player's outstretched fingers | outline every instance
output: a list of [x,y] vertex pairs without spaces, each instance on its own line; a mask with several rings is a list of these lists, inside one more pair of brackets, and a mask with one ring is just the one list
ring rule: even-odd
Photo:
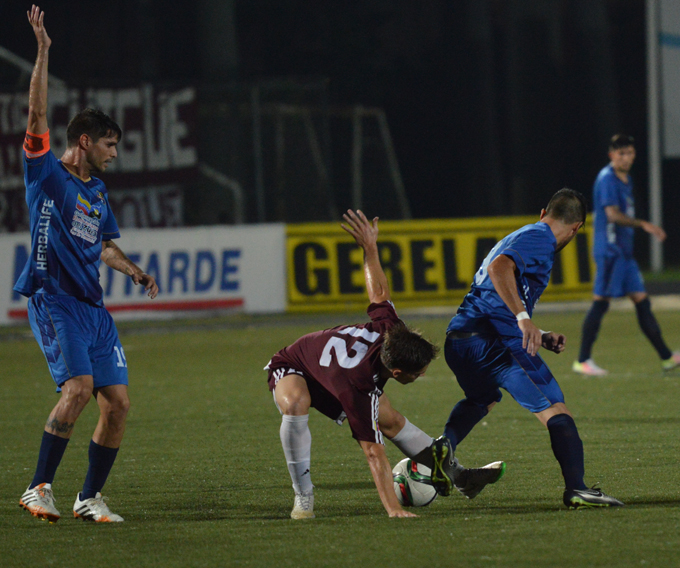
[[391,512],[389,515],[390,518],[416,518],[419,516],[415,514],[405,510],[401,509],[401,510]]

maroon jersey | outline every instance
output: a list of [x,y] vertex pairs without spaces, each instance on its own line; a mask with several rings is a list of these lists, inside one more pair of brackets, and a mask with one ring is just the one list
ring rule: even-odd
[[[346,415],[354,437],[358,440],[379,443],[383,443],[378,424],[378,400],[387,379],[380,378],[380,352],[385,332],[400,321],[391,301],[369,305],[367,312],[371,319],[369,323],[337,327],[305,335],[289,346],[278,352],[266,367],[270,372],[269,386],[272,390],[283,375],[295,373],[300,374],[308,381],[315,381],[337,401]],[[309,389],[312,396],[312,406],[316,406],[314,398],[314,389]],[[330,414],[319,407],[324,414]]]

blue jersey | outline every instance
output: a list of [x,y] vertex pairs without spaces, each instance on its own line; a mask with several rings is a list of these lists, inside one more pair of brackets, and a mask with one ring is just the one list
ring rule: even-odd
[[477,272],[471,288],[448,327],[447,332],[453,330],[486,334],[499,334],[505,336],[523,337],[517,322],[516,317],[497,293],[488,273],[488,266],[498,255],[505,255],[513,259],[517,268],[515,275],[518,293],[530,317],[541,295],[548,284],[554,259],[557,242],[550,227],[546,223],[540,222],[525,226],[502,239],[490,252]]
[[28,297],[41,293],[74,297],[82,301],[101,306],[103,293],[99,280],[99,270],[102,247],[102,241],[120,237],[118,226],[109,205],[105,186],[102,181],[93,177],[86,182],[68,171],[50,150],[37,157],[24,156],[26,199],[30,214],[31,240],[31,254],[14,288],[19,293]]
[[631,217],[635,217],[632,180],[628,176],[628,183],[622,182],[616,175],[610,164],[600,171],[596,179],[593,190],[594,226],[594,257],[610,256],[623,256],[627,258],[633,258],[633,246],[634,228],[608,222],[605,210],[606,206],[618,206],[621,212]]

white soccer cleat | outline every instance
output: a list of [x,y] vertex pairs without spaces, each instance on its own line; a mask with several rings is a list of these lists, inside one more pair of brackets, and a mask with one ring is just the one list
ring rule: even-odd
[[589,359],[584,362],[574,361],[572,366],[572,370],[577,373],[588,376],[604,376],[608,374],[608,371],[599,367],[592,359]]
[[314,506],[314,496],[312,491],[308,493],[296,493],[295,496],[294,507],[290,515],[293,520],[316,518],[313,510]]
[[55,500],[50,483],[42,483],[33,488],[28,488],[22,496],[20,500],[19,505],[36,517],[42,520],[46,520],[52,523],[60,520],[60,514],[55,505]]
[[85,499],[81,501],[80,497],[80,493],[78,493],[73,509],[74,518],[81,518],[84,520],[90,520],[96,522],[123,522],[124,520],[121,516],[112,513],[105,502],[105,498],[98,492],[94,498]]

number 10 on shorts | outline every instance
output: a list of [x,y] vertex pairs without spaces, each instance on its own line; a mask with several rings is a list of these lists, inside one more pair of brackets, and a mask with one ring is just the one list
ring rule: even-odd
[[117,362],[117,367],[127,368],[127,363],[124,352],[123,347],[114,346],[115,354],[116,352]]

